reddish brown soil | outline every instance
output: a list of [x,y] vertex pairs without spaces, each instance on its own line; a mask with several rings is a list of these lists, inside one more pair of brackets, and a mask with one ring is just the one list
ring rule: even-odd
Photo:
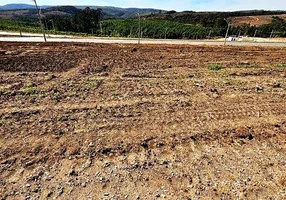
[[286,14],[281,14],[283,15],[267,15],[251,16],[235,17],[231,18],[232,23],[236,26],[241,26],[245,24],[248,24],[252,26],[260,26],[266,24],[270,24],[272,21],[272,17],[275,16],[279,17],[283,19],[286,19]]
[[[277,48],[247,47],[227,47],[160,45],[75,44],[55,43],[42,44],[34,43],[0,43],[0,199],[207,199],[286,199],[286,64],[285,49]],[[209,70],[208,66],[215,63],[223,68],[217,71]]]

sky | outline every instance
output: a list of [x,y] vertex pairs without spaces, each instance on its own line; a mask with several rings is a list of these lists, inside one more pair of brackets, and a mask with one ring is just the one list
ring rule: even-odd
[[[39,5],[87,5],[110,6],[121,7],[125,8],[129,7],[148,8],[154,8],[168,10],[185,11],[183,10],[206,11],[223,11],[246,10],[260,9],[269,10],[286,10],[286,0],[37,0]],[[1,0],[0,5],[3,5],[13,3],[22,3],[31,4],[34,2],[31,0]]]

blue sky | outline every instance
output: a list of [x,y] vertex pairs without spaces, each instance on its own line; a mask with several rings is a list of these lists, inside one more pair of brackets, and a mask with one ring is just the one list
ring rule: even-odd
[[[260,9],[271,10],[286,10],[286,0],[67,0],[37,0],[39,5],[93,5],[108,6],[125,7],[154,8],[170,10],[174,10],[181,11],[185,10],[206,11],[217,11],[240,10]],[[0,5],[4,5],[10,3],[24,3],[31,4],[33,0],[1,0]]]

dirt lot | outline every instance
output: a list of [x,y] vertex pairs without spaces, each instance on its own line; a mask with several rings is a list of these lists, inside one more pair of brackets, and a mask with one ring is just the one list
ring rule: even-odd
[[57,43],[7,43],[1,42],[0,50],[0,199],[286,199],[286,48],[196,46],[160,45],[97,44]]
[[286,14],[282,14],[280,15],[267,15],[251,16],[235,17],[231,18],[231,20],[235,26],[241,26],[245,24],[248,24],[252,26],[260,26],[266,24],[270,24],[272,21],[272,17],[275,16],[279,17],[283,19],[286,19]]

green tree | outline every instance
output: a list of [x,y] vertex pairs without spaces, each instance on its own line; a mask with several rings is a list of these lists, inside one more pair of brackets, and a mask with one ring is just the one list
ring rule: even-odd
[[99,22],[101,15],[101,10],[99,9],[95,10],[88,7],[83,10],[81,10],[75,14],[72,18],[72,21],[73,31],[79,32],[90,33],[96,32],[99,27]]

